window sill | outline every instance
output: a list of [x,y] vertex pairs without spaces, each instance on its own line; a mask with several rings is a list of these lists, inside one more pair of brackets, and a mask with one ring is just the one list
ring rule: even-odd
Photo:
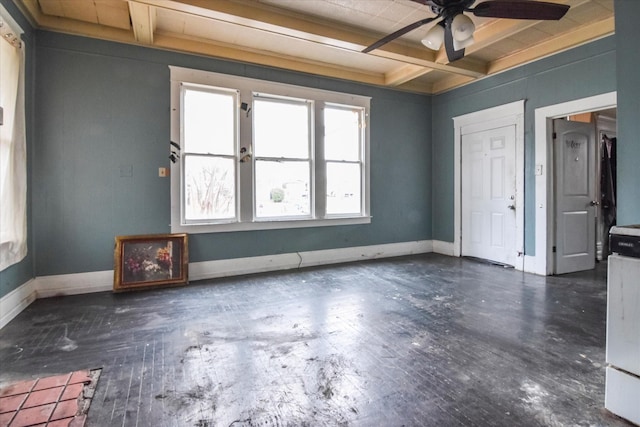
[[178,224],[171,224],[171,233],[183,233],[194,234],[211,233],[264,230],[316,227],[367,224],[371,223],[372,216],[360,217],[317,219],[270,221],[236,222],[230,223],[208,224],[190,224],[186,225]]

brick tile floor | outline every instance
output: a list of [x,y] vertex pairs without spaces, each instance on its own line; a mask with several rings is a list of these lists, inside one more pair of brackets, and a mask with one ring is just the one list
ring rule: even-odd
[[82,370],[61,375],[18,382],[0,389],[0,427],[79,427],[83,426],[100,370]]

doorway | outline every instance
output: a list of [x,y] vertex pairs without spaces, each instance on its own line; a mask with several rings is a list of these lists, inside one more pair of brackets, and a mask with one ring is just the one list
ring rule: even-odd
[[531,257],[525,257],[525,270],[544,275],[555,274],[556,262],[554,249],[556,246],[556,230],[554,226],[556,219],[555,198],[556,186],[553,163],[553,119],[584,113],[615,108],[617,101],[616,91],[605,94],[536,109],[535,114],[535,254]]
[[597,162],[596,129],[592,114],[586,113],[586,121],[581,116],[579,121],[571,117],[553,120],[553,140],[555,212],[554,234],[555,238],[554,275],[593,269],[595,265],[596,251],[596,239],[597,195],[600,187],[596,169]]
[[[524,100],[511,103],[463,115],[454,118],[454,239],[452,256],[468,255],[510,265],[519,270],[523,270],[524,232]],[[479,157],[488,160],[482,163],[483,175],[482,182],[490,190],[483,193],[488,194],[476,207],[470,200],[470,195],[473,191],[471,183],[478,183],[462,163],[472,160],[475,138],[485,141],[475,145],[478,150]],[[484,241],[482,245],[472,249],[466,244],[475,241]],[[473,210],[479,206],[482,213],[474,215]],[[467,180],[467,190],[463,190],[463,180]],[[473,215],[476,219],[474,226],[472,219]],[[496,173],[491,173],[492,166]],[[493,184],[493,195],[490,189]],[[490,234],[485,232],[491,228]],[[481,163],[476,161],[478,168]],[[470,193],[463,195],[463,191]]]

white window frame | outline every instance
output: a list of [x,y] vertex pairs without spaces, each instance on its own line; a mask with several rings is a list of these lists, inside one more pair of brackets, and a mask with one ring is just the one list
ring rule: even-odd
[[[239,110],[244,102],[247,109],[240,109],[239,131],[240,139],[236,146],[238,159],[242,158],[251,153],[250,167],[244,167],[242,163],[238,163],[236,199],[237,203],[237,221],[215,221],[193,224],[184,222],[182,212],[182,176],[180,159],[171,165],[171,233],[207,233],[345,225],[366,224],[371,223],[370,208],[369,116],[371,97],[328,91],[223,74],[174,66],[169,66],[171,78],[171,140],[182,146],[181,131],[181,85],[184,83],[239,90]],[[295,218],[291,217],[255,219],[253,169],[251,114],[248,109],[251,105],[255,94],[267,94],[271,96],[309,100],[312,104],[312,115],[314,120],[311,168],[311,217]],[[325,203],[325,172],[322,110],[325,104],[358,107],[363,109],[362,178],[361,213],[356,215],[326,215],[324,211]],[[249,149],[243,153],[239,151],[243,147]]]
[[[323,173],[327,170],[328,164],[356,164],[360,165],[361,173],[361,186],[360,190],[361,200],[361,211],[365,210],[365,203],[368,198],[368,189],[363,187],[363,183],[367,181],[367,176],[364,174],[367,173],[368,161],[365,161],[368,151],[364,148],[368,146],[366,141],[361,141],[360,147],[361,149],[357,160],[339,160],[333,159],[327,160],[323,154],[320,154],[318,161],[321,159],[324,164],[322,168]],[[327,200],[326,191],[322,191],[325,196],[321,197],[322,209],[326,218],[342,218],[349,217],[353,214],[345,213],[326,213],[326,206]],[[325,103],[326,106],[336,109],[349,110],[353,111],[360,108],[364,110],[360,115],[361,119],[367,117],[367,110],[363,107],[340,105],[342,104]],[[360,138],[366,138],[365,133],[363,131]],[[367,125],[361,122],[360,127],[366,126]],[[326,180],[324,180],[323,185],[326,185]],[[365,198],[365,191],[367,192]]]
[[[236,111],[234,115],[234,121],[233,125],[234,131],[234,146],[232,155],[225,155],[217,153],[188,153],[184,150],[185,144],[181,142],[184,141],[184,129],[180,128],[180,146],[183,148],[179,161],[182,166],[186,160],[186,155],[198,155],[222,158],[228,158],[234,161],[234,166],[235,202],[234,210],[235,214],[233,218],[225,218],[217,219],[216,222],[223,223],[231,223],[236,222],[239,217],[239,211],[240,203],[237,196],[238,192],[237,190],[239,185],[238,172],[239,167],[237,162],[238,158],[237,136],[238,132],[238,115]],[[221,88],[186,83],[180,85],[180,108],[182,109],[186,90],[200,90],[211,93],[231,95],[236,103],[239,98],[239,94],[235,91]],[[181,217],[184,225],[198,225],[202,222],[198,220],[189,220],[185,218],[185,200],[186,194],[181,191],[180,198],[180,207]],[[184,182],[184,172],[181,167],[181,182]]]
[[254,197],[253,215],[254,221],[259,222],[281,221],[292,220],[308,220],[314,218],[315,181],[314,160],[314,139],[313,135],[314,113],[314,102],[309,100],[278,96],[271,94],[258,93],[254,92],[252,95],[252,101],[259,99],[273,101],[281,101],[285,103],[298,104],[302,105],[306,104],[309,110],[308,115],[310,136],[307,149],[308,155],[308,159],[296,158],[280,158],[265,156],[258,156],[258,152],[253,154],[253,194],[256,194],[257,181],[255,170],[255,165],[257,161],[276,161],[280,160],[298,162],[305,162],[309,164],[310,205],[309,207],[310,211],[307,215],[286,217],[258,217],[258,209],[255,205],[255,199]]

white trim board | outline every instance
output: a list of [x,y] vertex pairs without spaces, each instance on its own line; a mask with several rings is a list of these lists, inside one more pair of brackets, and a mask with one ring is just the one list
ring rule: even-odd
[[10,292],[0,299],[0,330],[34,301],[36,300],[37,296],[35,289],[35,279],[32,279]]
[[415,241],[411,242],[396,243],[377,245],[302,252],[254,257],[198,262],[189,264],[189,274],[190,280],[198,280],[248,274],[334,264],[372,259],[400,256],[433,252],[433,241]]
[[455,256],[454,253],[454,243],[450,242],[447,242],[435,240],[433,242],[433,252],[439,254],[450,256]]
[[[333,264],[434,252],[434,242],[430,240],[417,241],[312,251],[283,254],[189,263],[189,275],[191,281],[231,276]],[[37,277],[25,283],[0,299],[0,330],[36,299],[57,296],[63,296],[87,293],[109,291],[113,290],[113,270]],[[448,254],[446,247],[449,243],[439,242],[437,253]]]
[[524,99],[510,103],[458,116],[453,118],[454,124],[454,231],[453,256],[461,256],[461,225],[462,221],[461,202],[461,146],[462,136],[466,134],[488,130],[511,125],[515,125],[516,163],[516,197],[515,201],[516,211],[516,237],[515,248],[521,261],[514,266],[518,270],[524,270],[524,166]]
[[617,107],[617,91],[535,109],[535,168],[538,172],[535,177],[535,249],[534,262],[532,266],[532,271],[541,275],[548,275],[553,274],[553,254],[552,250],[554,243],[553,227],[554,219],[554,191],[552,145],[552,134],[553,130],[552,119],[587,112]]

